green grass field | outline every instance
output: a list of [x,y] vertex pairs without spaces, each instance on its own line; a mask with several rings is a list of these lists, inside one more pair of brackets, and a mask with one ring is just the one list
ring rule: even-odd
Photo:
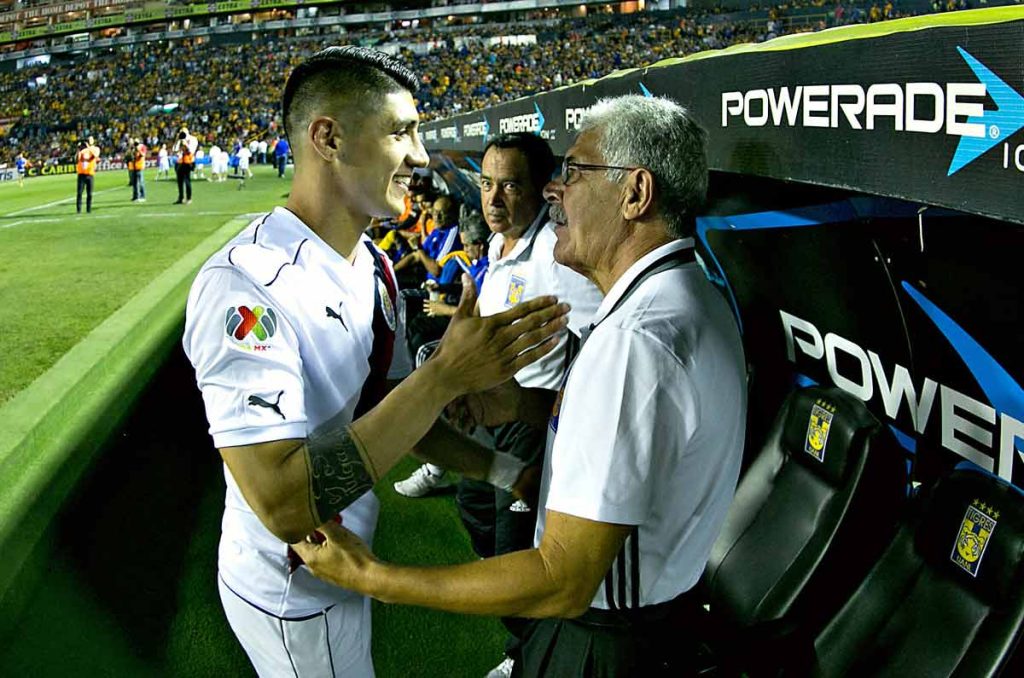
[[[9,675],[219,676],[252,675],[248,663],[227,627],[217,599],[214,575],[223,487],[216,455],[205,436],[193,458],[170,463],[159,452],[159,427],[149,421],[124,432],[53,526],[54,555],[51,562],[35,563],[25,581],[27,597],[33,601],[10,637],[0,639],[0,664]],[[147,203],[131,204],[126,171],[98,174],[92,214],[75,215],[73,176],[30,179],[21,190],[14,182],[0,184],[0,345],[0,407],[42,374],[81,339],[163,271],[234,216],[265,211],[285,201],[290,184],[267,167],[255,167],[256,175],[240,191],[235,180],[219,184],[195,181],[192,205],[173,205],[177,190],[173,181],[156,182],[147,171]],[[480,676],[500,660],[505,631],[495,619],[462,617],[423,609],[374,605],[374,659],[379,677]],[[415,501],[396,496],[390,484],[416,467],[408,459],[376,488],[383,506],[374,549],[384,559],[417,564],[462,562],[473,557],[449,494]],[[143,541],[156,552],[132,556],[135,541],[123,540],[155,528],[133,512],[152,484],[168,483],[160,498],[145,495],[167,521]],[[153,428],[153,439],[134,448],[123,441]],[[152,456],[135,457],[134,449],[156,449]],[[125,549],[124,561],[109,555]]]

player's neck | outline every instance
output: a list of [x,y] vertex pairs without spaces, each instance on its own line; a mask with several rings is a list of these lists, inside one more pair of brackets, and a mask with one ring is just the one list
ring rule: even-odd
[[354,258],[355,250],[361,236],[369,220],[362,214],[357,214],[345,209],[335,201],[323,200],[318,191],[304,191],[298,188],[300,177],[296,175],[286,207],[333,249],[350,261]]

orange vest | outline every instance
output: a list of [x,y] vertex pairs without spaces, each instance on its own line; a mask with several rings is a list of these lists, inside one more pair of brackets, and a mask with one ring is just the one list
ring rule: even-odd
[[140,171],[145,169],[146,150],[143,145],[141,148],[137,148],[135,152],[135,160],[134,164],[133,169]]
[[92,150],[93,147],[88,147],[78,152],[76,159],[76,170],[79,175],[93,175],[95,174],[98,157]]
[[192,153],[188,150],[187,146],[183,145],[181,158],[180,163],[185,164],[192,165],[194,162],[194,157]]

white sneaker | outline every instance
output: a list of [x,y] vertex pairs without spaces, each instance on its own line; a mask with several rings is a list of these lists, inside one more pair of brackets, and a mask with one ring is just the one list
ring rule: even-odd
[[422,497],[434,491],[451,485],[452,481],[448,474],[443,470],[439,473],[432,473],[429,464],[423,464],[405,480],[393,483],[396,492],[404,496],[412,498]]
[[518,512],[527,513],[531,510],[527,503],[521,499],[517,499],[514,503],[509,506],[509,511],[520,513]]
[[511,657],[506,656],[503,661],[492,669],[486,674],[485,678],[510,678],[513,669],[514,661]]

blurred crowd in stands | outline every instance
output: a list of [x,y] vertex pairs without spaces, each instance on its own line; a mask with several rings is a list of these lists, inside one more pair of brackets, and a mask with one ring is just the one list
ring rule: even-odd
[[[33,165],[71,159],[80,140],[92,134],[106,159],[120,159],[129,148],[131,139],[138,137],[154,152],[186,125],[204,145],[217,144],[229,149],[256,139],[274,140],[278,131],[280,97],[287,73],[297,63],[325,45],[339,43],[339,36],[300,37],[257,32],[253,41],[242,45],[193,44],[189,41],[144,43],[116,50],[98,50],[72,64],[35,66],[0,75],[0,142],[0,164],[11,163],[20,150]],[[687,10],[600,15],[579,19],[510,24],[480,24],[436,32],[349,32],[341,41],[378,46],[400,44],[403,58],[423,79],[417,99],[424,121],[485,107],[615,71],[740,43],[759,42],[789,33],[824,29],[829,26],[885,20],[902,16],[893,3],[823,5],[817,0],[727,14]],[[495,37],[528,34],[537,38],[529,44],[490,44]],[[935,0],[942,10],[966,8],[965,0]]]

